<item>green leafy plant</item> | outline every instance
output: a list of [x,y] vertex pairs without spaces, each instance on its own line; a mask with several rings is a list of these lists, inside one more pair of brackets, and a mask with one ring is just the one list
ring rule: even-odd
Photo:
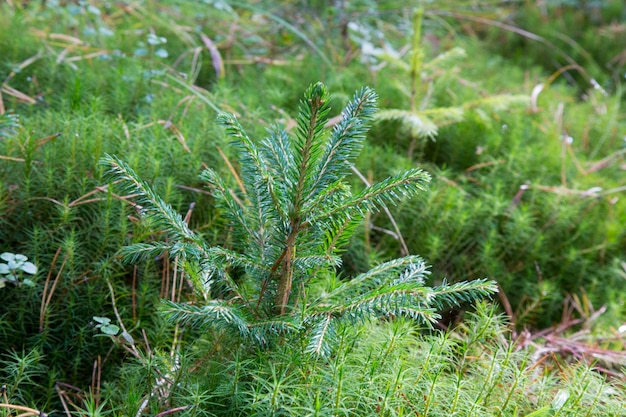
[[[29,276],[37,274],[37,267],[33,263],[29,262],[27,257],[21,254],[15,254],[8,252],[0,254],[0,258],[7,263],[0,263],[0,288],[3,288],[7,282],[11,283],[19,287],[23,285],[32,287],[36,284]],[[24,274],[30,275],[25,277]]]
[[452,124],[463,122],[471,111],[488,109],[503,110],[516,105],[526,106],[529,102],[529,97],[525,95],[504,94],[487,96],[465,102],[459,105],[436,106],[437,100],[433,97],[438,79],[445,78],[457,70],[456,63],[467,58],[467,53],[462,47],[456,47],[445,51],[425,63],[425,49],[422,45],[422,27],[425,9],[419,8],[413,13],[413,33],[408,63],[402,59],[401,53],[388,44],[383,48],[368,48],[370,56],[379,64],[387,64],[399,70],[399,76],[388,77],[397,81],[391,83],[400,91],[408,96],[409,109],[395,108],[383,109],[375,115],[375,123],[390,122],[396,124],[399,132],[410,139],[407,156],[412,157],[415,146],[424,144],[427,139],[436,140],[440,128]]
[[103,161],[112,180],[120,181],[126,191],[138,195],[143,215],[151,220],[154,227],[164,232],[167,241],[135,244],[122,249],[127,261],[136,261],[141,258],[151,258],[167,250],[171,256],[184,258],[192,267],[198,288],[205,299],[203,303],[166,303],[166,311],[173,320],[231,331],[244,338],[266,345],[272,335],[305,335],[306,350],[317,355],[326,355],[332,351],[333,339],[341,325],[360,323],[375,317],[407,316],[429,325],[439,318],[436,309],[486,296],[496,291],[494,283],[481,280],[428,287],[424,283],[429,271],[420,256],[408,256],[383,263],[349,280],[339,280],[336,274],[341,250],[367,212],[380,209],[422,190],[431,177],[416,167],[353,193],[346,181],[350,166],[361,150],[369,121],[375,110],[376,93],[368,88],[361,89],[342,112],[340,121],[328,135],[324,129],[330,109],[328,91],[322,83],[309,86],[300,105],[295,137],[291,137],[284,128],[274,126],[259,146],[249,138],[233,114],[220,114],[219,120],[239,151],[241,173],[237,175],[238,191],[232,190],[215,170],[207,169],[201,175],[232,227],[234,247],[210,247],[126,164],[114,156],[106,156]]
[[104,317],[95,316],[91,318],[98,324],[95,324],[95,328],[100,330],[103,335],[115,336],[120,332],[120,327],[112,323],[110,318]]

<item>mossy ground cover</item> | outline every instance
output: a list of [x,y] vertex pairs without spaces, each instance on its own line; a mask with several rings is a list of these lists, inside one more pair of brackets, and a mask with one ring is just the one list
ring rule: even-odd
[[[155,415],[169,411],[182,415],[452,415],[623,415],[623,337],[626,234],[624,132],[621,81],[624,70],[618,33],[625,9],[616,1],[594,10],[595,21],[584,21],[584,32],[567,32],[582,14],[572,6],[548,3],[545,10],[531,3],[473,10],[462,1],[424,10],[416,45],[415,5],[365,1],[347,6],[287,1],[280,4],[220,2],[47,2],[42,6],[11,1],[0,4],[0,114],[0,251],[24,254],[40,268],[34,287],[8,285],[0,290],[0,333],[2,402],[65,415]],[[241,171],[223,130],[215,124],[216,110],[234,112],[253,139],[263,137],[272,120],[291,127],[305,86],[320,80],[329,86],[333,117],[364,84],[377,90],[381,110],[403,111],[404,117],[375,120],[357,164],[352,186],[356,191],[405,169],[421,166],[434,176],[427,193],[367,217],[343,257],[342,276],[352,276],[388,259],[417,253],[433,265],[432,285],[490,277],[502,287],[497,301],[509,322],[484,305],[463,322],[461,308],[445,313],[447,331],[432,332],[407,322],[375,322],[347,331],[333,358],[323,361],[307,356],[301,347],[277,344],[271,352],[257,351],[225,333],[179,326],[162,320],[162,300],[183,301],[191,294],[167,255],[149,262],[122,263],[118,251],[126,244],[159,241],[163,235],[145,220],[133,199],[103,177],[105,168],[98,163],[105,153],[119,155],[184,217],[209,245],[233,246],[232,230],[198,176],[206,166],[226,175]],[[107,317],[125,326],[134,344],[120,336],[104,337],[92,317]],[[502,22],[514,29],[538,28],[548,44],[486,22]],[[572,340],[562,336],[560,325],[576,335]],[[2,408],[3,415],[18,415],[18,409]],[[563,50],[581,67],[563,60]]]

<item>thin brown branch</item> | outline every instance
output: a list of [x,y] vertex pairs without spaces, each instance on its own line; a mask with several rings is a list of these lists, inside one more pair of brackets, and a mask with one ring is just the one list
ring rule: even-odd
[[243,195],[246,195],[246,192],[245,187],[241,178],[229,159],[221,149],[218,145],[217,149],[219,154],[226,164],[229,170],[235,179],[239,187],[239,188]]
[[39,410],[38,410],[28,407],[5,403],[0,403],[0,408],[5,408],[17,410],[22,411],[26,411],[26,414],[21,414],[24,416],[32,416],[47,417],[48,415]]
[[65,391],[61,390],[59,383],[55,383],[55,390],[56,390],[60,400],[63,408],[65,412],[66,417],[72,417],[71,413],[68,407],[66,399],[66,395]]

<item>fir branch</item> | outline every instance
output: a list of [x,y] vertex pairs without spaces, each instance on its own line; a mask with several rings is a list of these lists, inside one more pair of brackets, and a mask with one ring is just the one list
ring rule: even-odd
[[354,95],[352,100],[341,113],[341,120],[333,129],[330,139],[327,143],[325,151],[322,156],[310,189],[307,199],[313,198],[331,184],[342,179],[350,172],[349,163],[355,159],[361,151],[368,128],[367,122],[371,120],[372,116],[376,110],[377,95],[372,89],[365,87]]
[[300,324],[292,319],[268,320],[256,320],[250,317],[247,311],[236,305],[231,304],[223,300],[212,300],[201,306],[164,300],[162,311],[170,321],[184,325],[189,324],[198,328],[231,331],[235,331],[242,339],[254,342],[262,346],[267,345],[269,335],[284,335],[302,330]]
[[[221,298],[210,300],[203,306],[166,302],[164,312],[174,321],[231,332],[242,339],[267,347],[271,338],[294,334],[304,337],[306,351],[317,356],[327,356],[331,353],[337,330],[344,323],[361,323],[376,317],[404,316],[429,324],[439,317],[435,309],[472,300],[491,294],[495,289],[492,283],[481,282],[427,287],[424,282],[430,272],[420,256],[409,256],[384,263],[341,284],[332,291],[313,296],[309,292],[312,282],[334,274],[341,261],[336,254],[367,212],[382,209],[422,190],[431,177],[421,169],[412,169],[388,178],[353,195],[344,180],[350,169],[349,163],[359,154],[367,128],[366,123],[374,112],[376,95],[367,87],[358,92],[343,112],[341,121],[326,141],[323,130],[329,108],[327,88],[318,83],[309,88],[300,107],[297,132],[293,145],[284,128],[273,127],[259,147],[248,137],[234,116],[221,114],[219,118],[238,149],[244,195],[241,199],[227,187],[216,171],[207,168],[201,175],[231,224],[236,241],[234,250],[221,247],[208,248],[202,239],[192,232],[182,218],[124,163],[108,155],[102,162],[110,167],[108,177],[121,181],[126,192],[137,194],[145,216],[153,220],[153,225],[166,233],[169,242],[154,242],[131,245],[121,252],[132,261],[158,256],[165,252],[181,258],[206,301],[212,295]],[[238,281],[231,278],[229,271],[233,268],[240,268],[246,272]],[[290,296],[294,280],[299,285],[298,296]]]
[[208,257],[214,262],[221,264],[228,264],[232,266],[238,266],[254,270],[256,274],[267,274],[271,270],[265,263],[259,262],[259,260],[247,254],[243,254],[222,247],[216,246],[209,249],[207,253]]
[[323,249],[327,255],[343,251],[343,248],[348,244],[350,239],[356,231],[360,223],[361,218],[345,218],[342,223],[337,223],[331,228],[324,228],[323,233],[323,238],[319,238],[324,241]]
[[172,243],[168,242],[153,242],[149,243],[137,243],[125,246],[120,250],[120,254],[124,263],[135,264],[140,261],[147,260],[153,260],[161,256],[172,248]]
[[[249,300],[240,290],[239,286],[229,275],[226,270],[228,265],[222,263],[218,263],[215,259],[207,258],[203,258],[199,263],[201,274],[206,277],[207,282],[211,281],[225,288],[220,292],[225,296],[229,296],[234,299],[242,300],[244,304],[249,305]],[[201,294],[205,290],[206,282],[203,282],[200,289]]]
[[301,210],[303,218],[307,217],[312,213],[318,212],[321,207],[333,207],[338,205],[342,202],[351,197],[351,193],[350,186],[341,180],[337,180],[335,183],[327,185],[325,189],[317,194],[313,199],[307,199]]
[[483,279],[478,280],[458,282],[459,283],[449,284],[445,281],[440,285],[433,288],[433,294],[434,296],[432,301],[435,306],[440,309],[445,307],[458,306],[462,303],[470,303],[489,296],[499,291],[496,282]]
[[291,317],[280,317],[282,318],[270,320],[258,320],[248,324],[248,339],[262,346],[267,345],[270,337],[281,336],[298,332],[302,330],[302,326],[298,321]]
[[285,209],[289,207],[290,191],[294,188],[298,178],[298,174],[288,133],[283,127],[273,126],[269,131],[270,136],[262,141],[259,150],[262,155],[267,162],[268,169],[272,172],[276,180],[275,181],[276,196],[278,201],[276,206],[282,220],[289,216]]
[[305,351],[316,356],[327,357],[331,354],[331,344],[336,338],[336,324],[334,319],[332,313],[325,313],[310,317],[308,325],[310,326],[309,331],[310,333],[308,342]]
[[322,300],[331,300],[344,298],[349,296],[350,294],[359,293],[381,285],[382,282],[388,280],[392,276],[396,275],[410,267],[414,264],[423,264],[422,257],[415,255],[405,257],[396,259],[382,263],[344,283],[333,291],[324,296]]
[[296,253],[296,245],[298,241],[298,235],[300,231],[302,218],[301,208],[304,201],[305,192],[312,180],[314,163],[319,159],[323,140],[323,130],[330,108],[328,104],[328,93],[325,86],[321,83],[317,83],[310,86],[305,95],[305,100],[301,102],[297,125],[297,132],[295,146],[296,153],[294,157],[295,163],[298,168],[298,180],[294,188],[291,192],[293,205],[289,210],[289,219],[283,252],[279,257],[283,259],[280,271],[278,287],[275,299],[276,311],[281,314],[285,313],[290,296],[293,279],[293,259]]
[[246,216],[246,211],[247,207],[238,199],[232,191],[226,187],[218,173],[211,169],[205,169],[200,175],[200,179],[206,182],[218,204],[222,206],[226,209],[224,214],[231,222],[236,230],[243,230],[248,237],[253,234],[253,229],[248,223]]
[[[248,192],[248,196],[251,200],[250,205],[251,209],[256,212],[256,221],[260,229],[264,229],[273,221],[281,217],[279,213],[284,213],[279,209],[280,204],[274,192],[273,176],[271,175],[266,163],[256,146],[247,135],[233,114],[222,113],[218,117],[218,122],[225,127],[228,135],[235,139],[234,143],[239,150],[241,171],[241,177],[245,187]],[[262,233],[258,236],[265,237]],[[261,240],[260,245],[264,244]]]
[[420,112],[420,115],[426,117],[430,120],[439,128],[452,124],[462,122],[465,117],[465,112],[464,107],[439,107],[424,110]]
[[313,269],[321,267],[337,267],[341,266],[341,258],[337,256],[329,255],[308,255],[306,256],[300,256],[294,257],[294,267],[295,267],[301,270]]
[[171,206],[163,201],[146,182],[139,177],[132,168],[115,156],[106,154],[101,160],[100,163],[108,167],[105,177],[115,181],[122,180],[120,184],[125,193],[137,195],[137,201],[141,208],[141,213],[147,217],[154,221],[155,227],[166,232],[174,241],[188,241],[202,247],[202,240],[193,232],[189,228],[180,214],[176,212]]
[[330,110],[328,103],[329,99],[328,93],[325,86],[319,82],[310,86],[305,95],[305,99],[301,103],[297,120],[297,132],[295,144],[295,162],[298,169],[298,179],[295,188],[292,192],[293,197],[293,207],[292,212],[298,215],[301,207],[304,201],[305,190],[310,188],[309,182],[313,181],[314,172],[312,172],[312,168],[317,162],[321,156],[323,143],[322,139],[324,126],[327,119],[327,115]]
[[411,196],[420,190],[425,190],[425,184],[430,181],[430,175],[419,168],[414,168],[367,187],[361,192],[351,197],[346,199],[339,204],[314,215],[306,220],[310,223],[314,223],[328,219],[340,219],[345,216],[349,217],[353,215],[363,216],[366,211],[375,211],[389,203],[394,204],[398,202],[403,198]]
[[223,300],[211,300],[202,306],[198,306],[185,303],[176,303],[164,299],[162,311],[170,321],[184,325],[189,324],[203,328],[208,328],[228,330],[235,330],[241,337],[248,338],[249,334],[249,322],[244,312],[240,307],[230,304]]
[[418,282],[404,282],[393,285],[376,287],[362,294],[350,297],[341,302],[336,300],[328,304],[321,304],[316,307],[317,311],[331,314],[354,323],[358,322],[362,323],[372,318],[383,316],[390,317],[408,315],[408,317],[422,321],[426,323],[435,321],[438,317],[431,303],[434,291]]
[[397,314],[395,309],[400,306],[409,307],[422,307],[431,308],[430,303],[433,297],[433,290],[419,282],[404,282],[392,285],[376,287],[365,293],[348,299],[346,305],[340,307],[336,312],[343,313],[349,311],[353,314],[368,315],[366,314],[384,315]]
[[405,282],[419,282],[420,284],[424,284],[425,278],[432,273],[428,270],[428,266],[421,260],[410,264],[406,269],[396,280],[392,281],[392,285]]

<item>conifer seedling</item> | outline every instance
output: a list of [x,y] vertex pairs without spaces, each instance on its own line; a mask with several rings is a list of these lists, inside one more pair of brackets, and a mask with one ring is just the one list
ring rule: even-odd
[[437,309],[486,296],[496,291],[495,283],[483,280],[426,287],[425,280],[430,272],[421,257],[414,255],[388,261],[350,279],[337,280],[341,251],[368,211],[375,211],[423,191],[431,176],[417,168],[402,172],[356,192],[352,191],[347,180],[351,167],[362,148],[371,118],[376,109],[377,94],[367,86],[357,92],[342,112],[340,121],[329,133],[325,127],[330,109],[328,89],[320,82],[308,87],[300,104],[295,134],[291,135],[281,126],[272,126],[267,137],[258,143],[250,139],[234,115],[224,113],[217,116],[238,151],[240,185],[233,187],[215,170],[207,169],[201,175],[232,228],[234,248],[211,247],[185,223],[181,215],[165,202],[125,163],[117,157],[107,155],[103,160],[111,180],[119,180],[127,192],[136,194],[144,216],[150,218],[151,224],[165,235],[165,241],[135,244],[122,249],[128,262],[153,258],[167,250],[170,256],[181,256],[205,301],[193,303],[164,302],[166,314],[173,320],[231,332],[245,340],[268,346],[275,338],[303,337],[307,351],[325,357],[332,352],[333,343],[340,327],[382,317],[406,316],[431,326],[439,317]]

